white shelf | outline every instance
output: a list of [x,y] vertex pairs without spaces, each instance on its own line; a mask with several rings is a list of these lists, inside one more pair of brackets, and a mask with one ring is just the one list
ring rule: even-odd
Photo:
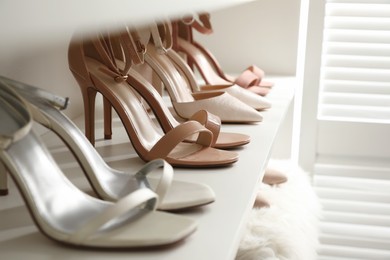
[[[199,223],[197,231],[181,243],[172,247],[156,250],[147,250],[133,251],[129,250],[111,251],[82,250],[68,247],[52,242],[41,234],[34,225],[14,185],[10,183],[10,195],[6,197],[0,197],[0,247],[1,257],[5,259],[101,259],[119,259],[200,260],[219,260],[234,259],[257,190],[272,149],[275,138],[293,97],[296,84],[295,78],[285,77],[269,78],[277,83],[268,96],[273,105],[269,111],[263,112],[264,119],[261,123],[250,125],[229,124],[222,127],[222,131],[238,132],[247,134],[251,136],[251,143],[237,150],[240,156],[239,161],[230,167],[224,168],[202,169],[175,169],[175,179],[205,183],[212,187],[217,197],[216,202],[192,211],[179,213],[196,219]],[[97,140],[96,148],[106,161],[114,167],[130,171],[139,168],[143,163],[134,152],[119,120],[114,120],[113,140]],[[80,170],[63,145],[54,140],[52,134],[44,134],[44,138],[61,166],[72,181],[82,189],[88,192],[92,192]],[[102,136],[102,123],[100,120],[97,126],[97,137]],[[74,121],[82,128],[83,118],[78,118]]]
[[113,1],[101,0],[69,0],[63,1],[41,0],[24,1],[22,0],[2,0],[0,3],[0,33],[1,37],[0,46],[0,56],[2,60],[20,55],[21,52],[31,52],[37,49],[42,49],[69,41],[71,34],[77,29],[87,32],[99,27],[112,28],[123,23],[138,25],[150,22],[156,19],[176,17],[183,14],[201,11],[210,11],[245,3],[254,0],[194,0],[190,1],[170,0],[117,0]]

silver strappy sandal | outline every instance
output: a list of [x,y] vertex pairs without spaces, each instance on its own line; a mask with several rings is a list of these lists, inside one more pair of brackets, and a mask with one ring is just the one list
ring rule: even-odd
[[[196,223],[191,219],[165,212],[156,211],[158,196],[148,188],[140,188],[127,195],[115,203],[99,200],[84,193],[72,184],[62,172],[48,151],[36,135],[31,131],[32,119],[28,103],[5,84],[0,82],[0,148],[0,162],[13,178],[23,197],[37,226],[43,234],[56,241],[68,244],[86,247],[111,248],[127,248],[157,246],[171,244],[183,239],[196,230]],[[0,174],[5,175],[4,170]]]
[[[112,201],[116,201],[128,194],[141,187],[148,187],[155,191],[159,197],[159,201],[157,208],[161,210],[181,210],[211,203],[215,200],[215,195],[211,188],[203,184],[179,181],[173,180],[173,168],[165,161],[161,159],[157,159],[149,162],[133,175],[110,168],[84,135],[60,109],[65,109],[68,103],[67,99],[52,94],[44,90],[5,78],[0,76],[0,81],[12,87],[27,100],[33,115],[33,119],[58,135],[72,151],[76,155],[85,174],[89,182],[96,193],[101,199]],[[160,178],[146,176],[158,168],[163,168],[162,175]]]

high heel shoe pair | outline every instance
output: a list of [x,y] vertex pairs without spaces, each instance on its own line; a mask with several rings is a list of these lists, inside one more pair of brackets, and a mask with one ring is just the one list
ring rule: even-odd
[[[4,196],[7,192],[6,169],[15,181],[39,229],[50,238],[68,244],[80,246],[111,248],[127,248],[165,245],[179,241],[195,231],[197,225],[193,220],[180,216],[164,212],[156,211],[156,209],[174,211],[204,205],[214,201],[215,195],[207,185],[172,180],[172,167],[162,159],[153,160],[133,175],[112,169],[104,161],[79,129],[63,114],[58,110],[66,106],[67,100],[44,91],[0,76],[0,117],[2,122],[0,129],[1,188]],[[104,201],[90,196],[77,189],[65,176],[41,141],[31,130],[33,119],[58,135],[75,155],[94,190]],[[161,166],[164,172],[160,179],[147,177],[148,173]]]
[[172,22],[173,29],[173,48],[178,52],[184,54],[189,65],[193,69],[197,69],[207,84],[235,84],[241,86],[241,87],[259,95],[264,96],[268,94],[273,85],[272,82],[264,80],[265,74],[263,70],[254,65],[250,66],[237,77],[231,76],[225,73],[215,56],[204,46],[195,40],[193,36],[193,30],[206,35],[211,34],[213,31],[209,13],[200,13],[202,14],[187,17]]

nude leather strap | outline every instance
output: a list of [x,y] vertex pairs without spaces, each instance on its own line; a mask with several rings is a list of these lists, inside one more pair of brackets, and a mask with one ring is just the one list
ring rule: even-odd
[[213,31],[212,26],[210,20],[210,14],[208,13],[201,13],[199,14],[198,15],[198,19],[197,19],[193,16],[189,16],[185,17],[181,20],[182,22],[183,23],[193,28],[199,32],[203,34],[211,34]]
[[194,41],[193,36],[192,28],[203,34],[209,34],[213,33],[212,26],[210,20],[210,13],[202,13],[198,15],[198,20],[192,15],[186,16],[181,19],[175,20],[171,22],[172,28],[172,38],[173,46],[172,46],[174,50],[179,50],[179,46],[177,42],[177,38],[179,37],[187,41],[192,42]]
[[211,146],[213,136],[211,132],[202,126],[199,122],[193,121],[188,121],[179,125],[168,132],[156,143],[150,151],[149,154],[152,158],[166,158],[173,149],[180,143],[186,140],[190,136],[197,134],[199,134],[196,143],[200,144],[203,146],[207,147]]
[[235,84],[236,84],[242,87],[247,88],[249,87],[258,85],[260,81],[258,77],[252,72],[248,70],[244,70],[235,80]]
[[250,66],[246,69],[250,71],[254,74],[261,80],[264,76],[265,75],[264,71],[255,65],[252,65]]
[[100,70],[109,75],[113,77],[116,82],[122,82],[128,79],[128,71],[130,70],[130,66],[129,64],[132,60],[128,59],[124,62],[126,63],[123,70],[119,69],[116,65],[113,56],[113,54],[109,52],[110,49],[106,46],[105,45],[107,44],[104,39],[103,35],[101,35],[96,38],[92,40],[92,42],[101,59],[103,63],[106,67],[100,69]]
[[168,50],[172,48],[172,43],[173,45],[172,38],[172,28],[170,23],[168,22],[162,22],[162,23],[158,25],[154,23],[150,25],[150,28],[154,45],[155,45],[156,49],[159,53],[160,54],[165,54]]
[[235,79],[235,83],[245,88],[247,88],[253,86],[259,86],[261,81],[264,76],[264,71],[253,64],[252,66],[250,66],[245,70]]
[[[126,62],[129,64],[133,63],[134,64],[142,64],[144,61],[144,56],[146,49],[144,45],[141,42],[137,32],[135,31],[130,31],[130,32],[126,30],[120,33],[120,41],[123,46],[124,46],[123,51],[126,59],[130,59],[132,61],[130,62]],[[130,33],[132,37],[128,37]]]
[[221,121],[219,117],[205,110],[201,110],[197,112],[188,120],[191,120],[196,121],[200,123],[206,128],[212,132],[213,136],[212,142],[211,146],[215,145],[219,135],[221,127]]

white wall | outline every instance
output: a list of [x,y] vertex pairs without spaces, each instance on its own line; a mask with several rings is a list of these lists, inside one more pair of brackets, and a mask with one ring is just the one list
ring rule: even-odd
[[205,44],[217,58],[227,72],[239,72],[251,64],[255,64],[263,69],[269,74],[295,75],[297,53],[299,18],[300,0],[292,0],[288,1],[278,0],[264,0],[260,1],[256,1],[211,13],[211,19],[214,30],[213,34],[209,36],[195,35],[196,39]]
[[[12,56],[4,57],[0,60],[0,74],[6,77],[30,84],[34,86],[49,90],[58,95],[70,98],[70,104],[65,113],[71,117],[76,117],[82,113],[82,100],[80,91],[75,81],[68,68],[67,55],[68,41],[56,42],[56,44],[39,47],[35,46],[29,48],[27,41],[26,44],[26,51],[22,49],[17,53],[15,52]],[[67,32],[70,40],[71,32]]]

